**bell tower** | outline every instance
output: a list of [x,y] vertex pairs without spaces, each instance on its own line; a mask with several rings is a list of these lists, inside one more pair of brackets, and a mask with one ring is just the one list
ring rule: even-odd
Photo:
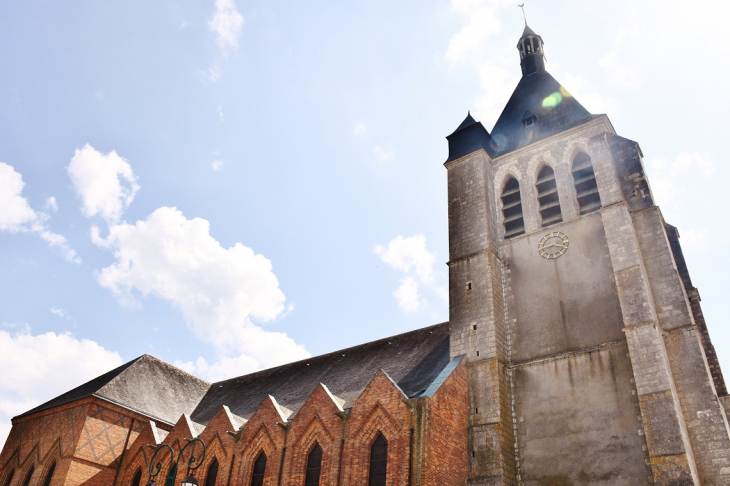
[[637,143],[617,135],[607,115],[590,114],[545,68],[544,40],[526,25],[517,45],[523,75],[491,132],[469,114],[448,138],[449,277],[451,356],[466,356],[469,394],[469,485],[571,484],[576,485],[669,485],[730,484],[730,429],[723,403],[730,407],[730,401],[684,260],[676,228],[667,224],[653,199]]
[[517,45],[520,55],[522,72],[523,76],[527,76],[541,70],[545,71],[544,44],[542,38],[533,31],[526,23],[523,33]]

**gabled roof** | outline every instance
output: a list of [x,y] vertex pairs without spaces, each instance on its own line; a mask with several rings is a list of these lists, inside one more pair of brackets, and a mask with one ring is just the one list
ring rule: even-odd
[[[544,70],[522,77],[494,127],[490,135],[498,147],[496,156],[510,152],[527,145],[583,123],[594,117],[554,78]],[[529,111],[538,118],[534,125],[527,128],[523,122],[524,114]]]
[[150,355],[146,354],[94,379],[16,417],[22,417],[88,397],[95,396],[170,424],[175,424],[182,414],[191,411],[201,399],[211,384]]
[[337,397],[345,400],[344,408],[351,406],[379,369],[385,371],[410,398],[423,392],[449,362],[449,323],[443,323],[270,369],[213,384],[208,392],[190,416],[195,422],[207,424],[223,404],[229,405],[231,412],[248,420],[268,394],[275,396],[278,403],[296,413],[317,386],[322,383]]

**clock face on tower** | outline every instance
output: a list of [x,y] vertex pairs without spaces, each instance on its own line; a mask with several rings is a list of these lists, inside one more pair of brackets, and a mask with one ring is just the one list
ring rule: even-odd
[[567,251],[569,244],[569,239],[563,232],[551,232],[542,238],[538,246],[538,251],[541,256],[546,259],[556,259],[561,256]]

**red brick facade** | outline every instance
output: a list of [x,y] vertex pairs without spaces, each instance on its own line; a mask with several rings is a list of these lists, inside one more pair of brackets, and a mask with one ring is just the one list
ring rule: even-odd
[[[34,472],[29,486],[43,486],[52,463],[56,465],[51,485],[130,486],[137,472],[141,472],[141,486],[149,482],[148,464],[155,450],[151,445],[170,445],[177,455],[191,437],[199,437],[207,446],[206,459],[194,473],[202,486],[213,460],[219,463],[216,486],[251,485],[254,462],[263,451],[267,458],[264,482],[266,486],[303,486],[308,454],[317,443],[323,451],[320,486],[367,485],[371,445],[379,433],[384,436],[388,444],[386,484],[391,485],[464,485],[467,468],[467,398],[465,365],[461,362],[432,395],[409,399],[384,372],[378,371],[356,401],[350,405],[331,394],[325,385],[319,384],[296,414],[280,406],[272,396],[267,397],[247,422],[222,406],[205,428],[193,422],[184,414],[172,428],[167,424],[157,424],[148,417],[96,398],[88,398],[16,420],[0,459],[0,486],[21,486],[32,467]],[[162,485],[168,469],[169,453],[161,450],[154,461],[163,463],[157,484]],[[190,446],[180,462],[176,485],[186,476]],[[422,434],[422,447],[414,447],[414,435]],[[415,430],[417,420],[423,423],[420,433]]]

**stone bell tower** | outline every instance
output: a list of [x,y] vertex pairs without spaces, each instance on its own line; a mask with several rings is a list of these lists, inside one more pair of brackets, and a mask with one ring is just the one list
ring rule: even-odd
[[618,136],[606,115],[592,115],[546,71],[542,38],[526,26],[517,46],[523,75],[491,133],[469,115],[448,138],[449,276],[451,355],[467,357],[469,389],[469,485],[691,485],[730,484],[730,430],[724,408],[730,401],[699,304],[699,293],[691,284],[675,228],[665,222],[652,196],[638,143]]

